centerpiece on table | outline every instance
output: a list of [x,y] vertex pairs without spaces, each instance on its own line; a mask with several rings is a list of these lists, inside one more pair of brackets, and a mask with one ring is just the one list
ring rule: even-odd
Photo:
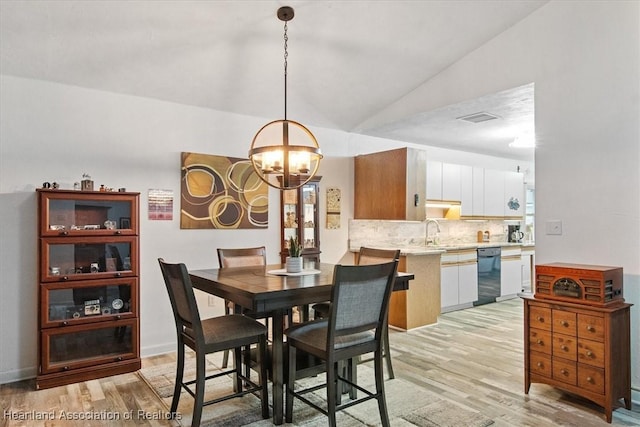
[[300,273],[303,268],[303,259],[301,255],[303,248],[299,241],[297,237],[290,237],[288,246],[289,255],[286,259],[285,267],[288,273]]

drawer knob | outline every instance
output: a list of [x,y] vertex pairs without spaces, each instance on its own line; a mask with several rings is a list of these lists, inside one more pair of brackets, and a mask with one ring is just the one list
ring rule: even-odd
[[568,370],[563,368],[560,372],[564,375],[565,375],[565,376],[569,374]]
[[68,321],[63,321],[62,324],[64,326],[68,325]]
[[561,348],[563,351],[568,351],[568,347],[566,345],[562,345]]
[[592,351],[588,350],[586,352],[586,356],[588,357],[592,357],[593,355]]
[[595,328],[593,326],[589,325],[586,326],[587,331],[591,332],[595,332]]
[[594,381],[592,377],[589,376],[586,378],[587,382],[592,383],[594,383]]
[[540,322],[544,322],[544,318],[541,316],[537,316],[536,319],[537,320]]
[[570,326],[569,325],[569,323],[568,322],[563,320],[563,321],[560,322],[561,326],[566,327]]
[[64,366],[63,369],[64,371],[68,371],[69,370],[69,366]]
[[537,366],[538,368],[542,368],[544,366],[542,362],[537,362]]
[[121,231],[118,230],[113,234],[117,235],[121,235],[122,234]]
[[538,343],[536,344],[543,345],[544,341],[543,343],[543,340],[539,339],[536,341]]
[[70,279],[69,278],[68,276],[62,276],[60,280],[62,281],[66,281]]
[[63,231],[59,233],[60,235],[65,236],[69,235],[68,231]]

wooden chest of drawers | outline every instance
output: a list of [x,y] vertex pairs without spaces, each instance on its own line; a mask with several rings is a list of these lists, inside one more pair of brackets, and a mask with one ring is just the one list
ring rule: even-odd
[[611,422],[613,409],[621,404],[620,399],[624,399],[624,406],[631,410],[630,349],[630,305],[622,302],[604,307],[594,307],[577,304],[537,299],[531,296],[524,296],[525,393],[528,394],[531,383],[545,383],[591,400],[604,408],[607,421]]

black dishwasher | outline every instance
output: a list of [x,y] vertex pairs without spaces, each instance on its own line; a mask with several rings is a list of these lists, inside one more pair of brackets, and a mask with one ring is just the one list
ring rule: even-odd
[[478,300],[472,304],[475,306],[496,302],[501,293],[501,274],[500,270],[501,258],[501,247],[484,247],[477,249],[478,275]]

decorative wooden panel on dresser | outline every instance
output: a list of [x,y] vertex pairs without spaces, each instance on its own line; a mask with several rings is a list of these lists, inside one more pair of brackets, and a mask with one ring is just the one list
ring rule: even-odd
[[621,405],[620,399],[624,399],[624,406],[631,410],[630,347],[630,304],[619,301],[601,307],[536,298],[530,295],[523,296],[524,304],[525,379],[524,390],[528,395],[531,383],[544,383],[584,397],[603,407],[605,412],[607,422],[611,422],[613,409]]

